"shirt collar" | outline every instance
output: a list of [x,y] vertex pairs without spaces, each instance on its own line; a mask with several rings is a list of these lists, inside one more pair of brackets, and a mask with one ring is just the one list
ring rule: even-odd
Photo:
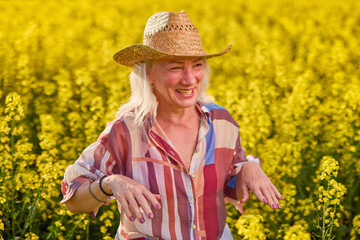
[[210,116],[210,111],[208,109],[202,102],[198,101],[196,104],[196,107],[197,109],[200,113],[205,119],[205,121],[206,119],[207,121]]
[[[210,116],[210,112],[208,109],[202,102],[198,101],[197,101],[195,105],[197,111],[200,113],[200,117],[202,118],[200,122],[199,134],[201,135],[205,134],[208,130],[208,126],[207,123],[208,119]],[[147,130],[147,132],[151,131],[151,130],[163,137],[168,143],[169,141],[169,140],[166,136],[161,128],[153,117],[149,117],[147,123],[145,127]]]

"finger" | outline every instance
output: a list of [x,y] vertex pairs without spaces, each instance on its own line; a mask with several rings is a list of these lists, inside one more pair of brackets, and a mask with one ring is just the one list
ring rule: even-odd
[[278,200],[277,194],[273,187],[273,184],[271,184],[270,187],[272,197],[276,205],[276,208],[280,209],[281,207],[281,206]]
[[284,200],[284,197],[283,197],[275,186],[267,176],[266,177],[269,183],[271,190],[274,192],[277,199]]
[[258,188],[253,190],[252,190],[254,194],[261,202],[268,203],[268,201],[266,197],[266,196],[263,195],[262,191]]
[[146,198],[151,204],[154,208],[159,209],[161,208],[161,206],[158,200],[161,200],[161,195],[157,194],[154,194],[150,192],[150,191],[145,188],[145,191],[144,189],[143,194]]
[[244,211],[241,203],[238,201],[234,199],[227,197],[224,198],[225,202],[231,203],[241,214],[244,214]]
[[236,200],[229,197],[224,197],[224,199],[226,203],[230,203],[236,207],[237,207],[237,206],[239,203],[240,202]]
[[135,198],[132,193],[128,193],[127,195],[126,193],[126,198],[129,204],[129,207],[132,213],[133,213],[140,223],[144,223],[145,221],[145,220],[142,214],[141,214],[139,206]]
[[262,188],[262,192],[267,201],[268,205],[272,208],[274,208],[272,209],[278,208],[278,202],[276,197],[275,196],[275,195],[271,189],[271,187],[269,186]]
[[242,215],[244,215],[244,211],[241,203],[239,203],[237,209],[238,207],[238,209]]
[[[135,195],[134,195],[138,203],[149,219],[152,219],[153,217],[154,216],[152,211],[151,210],[147,200],[146,199],[143,194],[145,193],[137,193],[139,192],[135,193]],[[155,198],[154,195],[153,197]]]
[[132,215],[132,214],[129,208],[129,205],[126,199],[124,198],[126,197],[121,196],[117,198],[121,205],[123,210],[128,218],[129,218],[130,221],[134,221],[135,219]]
[[273,190],[274,191],[277,198],[281,200],[284,200],[284,198],[280,193],[276,187],[275,188],[274,184],[271,184],[271,186]]
[[249,199],[250,195],[250,193],[248,188],[245,184],[242,188],[241,202],[244,203]]
[[159,194],[153,194],[157,200],[160,200],[161,199],[161,195]]
[[274,202],[273,209],[279,208],[281,207],[276,196],[274,192],[271,188],[270,186],[268,190],[269,192],[271,197],[273,202]]
[[278,193],[277,189],[276,188],[269,179],[268,187],[267,185],[266,190],[268,191],[274,205],[271,205],[271,207],[275,209],[276,208],[281,208],[281,206],[279,202],[276,194]]

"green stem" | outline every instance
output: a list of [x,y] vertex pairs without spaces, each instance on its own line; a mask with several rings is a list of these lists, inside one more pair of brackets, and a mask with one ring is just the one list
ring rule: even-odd
[[86,240],[87,240],[91,239],[89,237],[89,227],[90,223],[87,224],[86,235]]
[[335,203],[334,208],[334,213],[331,220],[330,226],[329,239],[331,239],[332,229],[334,224],[334,220],[336,212],[336,206],[337,206]]
[[14,125],[14,120],[12,120],[11,127],[11,133],[10,131],[11,137],[10,147],[11,155],[11,165],[12,163],[11,172],[11,179],[12,183],[11,192],[11,215],[12,233],[12,238],[15,239],[15,232],[16,234],[15,227],[15,217],[16,219],[15,213],[16,215],[15,208],[15,194],[16,194],[15,190],[15,186],[14,181],[15,181],[14,176],[14,170],[15,166],[14,157],[14,141],[15,141],[13,133]]
[[30,209],[30,211],[28,217],[22,230],[21,237],[19,238],[22,238],[26,232],[29,226],[31,226],[34,219],[34,214],[41,197],[42,194],[44,190],[43,187],[38,193],[35,199],[29,209]]
[[53,234],[53,233],[55,230],[54,231],[55,226],[54,228],[54,222],[52,222],[51,228],[46,238],[44,239],[49,240],[50,239]]
[[[46,238],[44,239],[49,240],[52,236],[52,234],[56,235],[56,232],[55,234],[54,233],[56,231],[56,227],[53,226],[55,225],[54,222],[52,222],[51,230],[49,232]],[[63,222],[64,216],[64,215],[58,220],[62,223]],[[55,237],[57,236],[54,236]]]
[[76,229],[83,220],[84,220],[85,216],[84,216],[80,218],[76,224],[68,233],[65,237],[65,239],[68,239],[73,238],[73,235]]
[[324,202],[323,209],[323,218],[322,223],[323,221],[322,230],[322,240],[325,240],[326,235],[325,226],[326,215],[325,214],[326,209],[326,205]]
[[[325,225],[326,217],[326,211],[328,204],[324,202],[323,209],[323,219],[322,234],[322,240],[325,240],[326,239],[326,235],[327,231],[324,229],[326,229]],[[331,179],[331,177],[330,175],[330,179],[327,185],[327,189],[326,191],[328,192],[330,188],[330,184],[329,183]]]

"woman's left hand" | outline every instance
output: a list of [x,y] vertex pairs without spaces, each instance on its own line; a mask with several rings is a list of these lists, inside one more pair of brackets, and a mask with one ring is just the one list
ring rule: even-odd
[[268,204],[271,208],[275,209],[278,208],[282,208],[278,200],[284,200],[280,193],[260,167],[258,163],[252,162],[243,164],[241,169],[237,176],[236,185],[237,189],[236,190],[236,194],[241,203],[245,202],[249,199],[250,193],[250,189],[260,201]]

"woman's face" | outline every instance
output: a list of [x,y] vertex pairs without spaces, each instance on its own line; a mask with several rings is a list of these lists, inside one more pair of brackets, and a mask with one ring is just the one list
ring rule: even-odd
[[190,107],[194,105],[200,92],[202,80],[204,75],[204,59],[175,59],[177,60],[165,61],[154,61],[147,69],[147,78],[154,87],[154,93],[161,109],[174,110],[172,111],[182,110]]

